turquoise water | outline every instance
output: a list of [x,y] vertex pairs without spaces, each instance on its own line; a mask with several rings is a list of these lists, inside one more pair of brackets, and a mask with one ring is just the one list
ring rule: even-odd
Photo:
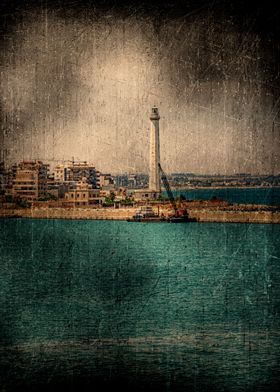
[[280,242],[280,225],[193,223],[186,224],[134,223],[111,221],[86,221],[2,219],[0,233],[1,274],[0,279],[0,321],[2,390],[52,390],[56,387],[66,386],[69,390],[92,390],[92,384],[100,391],[105,386],[111,388],[156,390],[231,391],[272,390],[279,382]]
[[268,188],[238,188],[200,189],[194,189],[182,190],[174,191],[174,195],[178,196],[182,194],[189,200],[209,200],[213,197],[216,197],[229,202],[229,203],[244,204],[260,204],[276,206],[280,206],[280,187],[272,187]]

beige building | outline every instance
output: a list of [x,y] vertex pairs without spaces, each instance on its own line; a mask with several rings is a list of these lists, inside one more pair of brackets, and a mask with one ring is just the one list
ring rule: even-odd
[[144,201],[152,199],[156,199],[159,195],[160,194],[156,191],[152,191],[148,189],[138,189],[140,190],[135,190],[132,195],[136,202],[137,201]]
[[69,206],[78,207],[84,207],[95,204],[100,204],[103,200],[101,196],[100,198],[100,191],[97,189],[93,189],[91,185],[88,183],[86,178],[82,178],[82,180],[77,182],[76,185],[75,189],[69,190],[69,191],[65,193],[64,204]]
[[47,191],[47,185],[49,166],[40,161],[24,161],[13,167],[14,172],[14,176],[12,190],[12,196],[29,201],[33,201],[37,199],[46,195]]
[[93,188],[99,188],[99,179],[100,173],[92,164],[85,162],[87,161],[81,162],[77,162],[74,161],[66,163],[61,163],[57,164],[54,168],[54,180],[56,183],[60,183],[72,181],[76,182],[80,181],[85,177],[88,183],[92,185]]
[[65,180],[65,172],[67,168],[67,165],[60,163],[61,164],[57,164],[54,168],[54,181],[60,183],[64,182]]
[[114,182],[112,177],[111,174],[100,174],[99,180],[100,188],[104,188],[106,187],[112,189],[114,188]]

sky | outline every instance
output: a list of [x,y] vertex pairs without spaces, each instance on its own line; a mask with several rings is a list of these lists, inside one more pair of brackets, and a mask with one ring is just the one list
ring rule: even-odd
[[206,174],[228,174],[244,172],[254,174],[280,174],[279,63],[279,12],[268,2],[263,6],[254,1],[254,7],[242,8],[242,2],[211,1],[127,2],[51,0],[34,2],[28,1],[23,5],[16,1],[3,1],[1,21],[1,82],[0,89],[1,111],[1,154],[8,164],[25,159],[40,159],[52,165],[61,160],[87,160],[104,172],[147,172],[149,153],[149,114],[152,106],[159,106],[161,157],[162,166],[166,172],[190,172]]

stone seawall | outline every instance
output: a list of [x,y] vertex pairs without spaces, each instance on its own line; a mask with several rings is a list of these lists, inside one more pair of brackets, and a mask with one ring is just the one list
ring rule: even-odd
[[199,222],[209,222],[232,223],[276,223],[280,224],[280,212],[264,211],[240,211],[224,210],[226,211],[199,209],[201,210],[189,210],[189,217],[194,218]]
[[[118,209],[104,208],[97,209],[83,208],[72,209],[68,208],[33,208],[29,209],[15,209],[11,210],[5,209],[0,209],[0,217],[18,217],[27,218],[50,219],[78,219],[101,220],[125,220],[132,217],[134,215],[137,208],[122,208]],[[222,209],[198,208],[200,209],[190,208],[188,210],[190,218],[195,218],[198,222],[245,223],[280,223],[280,211],[271,211],[261,210],[259,211]],[[168,209],[164,209],[165,214],[168,213]]]
[[101,208],[99,209],[83,208],[32,208],[30,209],[0,210],[0,217],[19,217],[26,218],[67,219],[80,219],[103,220],[125,220],[133,216],[136,210],[132,208],[118,209],[111,209]]

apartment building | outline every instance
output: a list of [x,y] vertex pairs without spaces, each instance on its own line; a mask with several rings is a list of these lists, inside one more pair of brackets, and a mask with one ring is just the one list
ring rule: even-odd
[[41,161],[35,160],[37,161],[25,161],[21,162],[17,165],[13,166],[13,177],[12,196],[29,201],[35,200],[46,195],[48,190],[47,185],[49,166],[48,164],[45,164]]

